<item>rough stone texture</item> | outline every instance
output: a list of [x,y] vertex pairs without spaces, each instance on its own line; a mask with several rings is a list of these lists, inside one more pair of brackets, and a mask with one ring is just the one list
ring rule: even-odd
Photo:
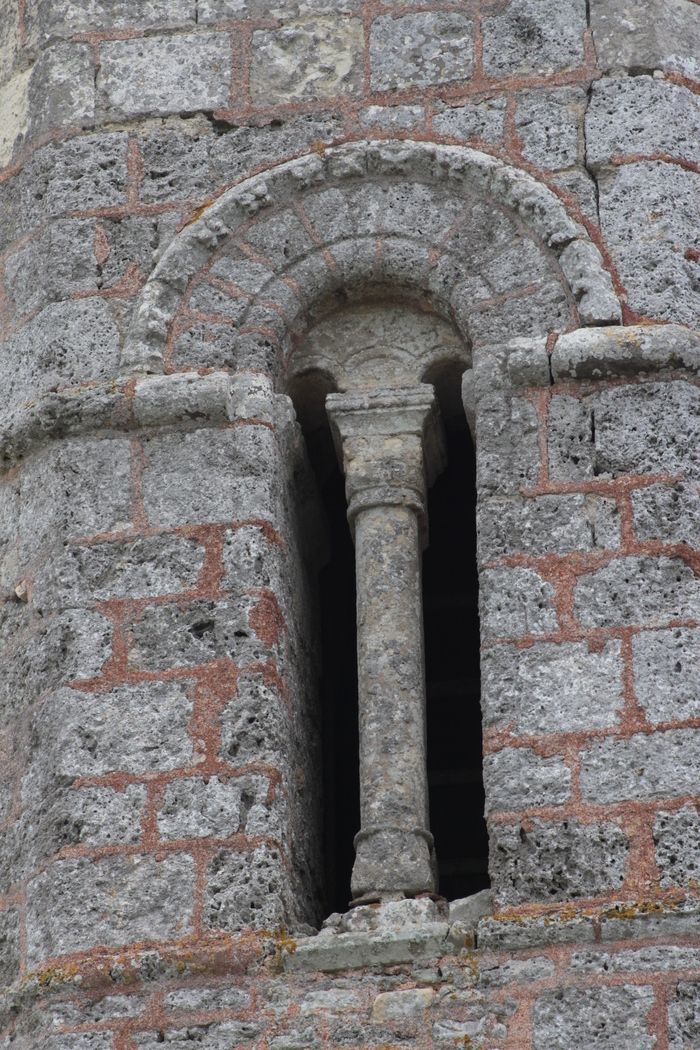
[[581,990],[573,988],[546,993],[537,999],[534,1008],[534,1046],[539,1050],[568,1050],[577,1041],[593,1050],[652,1050],[656,1042],[647,1025],[647,1016],[654,1003],[654,993],[651,987],[638,987],[630,985],[613,988]]
[[522,553],[538,556],[554,553],[567,553],[577,550],[584,551],[596,548],[615,548],[619,543],[618,511],[614,503],[605,499],[586,498],[580,495],[551,495],[524,501],[491,500],[482,502],[479,513],[478,548],[480,561],[485,562],[504,555]]
[[418,87],[469,79],[473,68],[473,21],[459,12],[425,13],[381,16],[373,21],[370,40],[371,86],[377,92],[409,86]]
[[572,88],[565,91],[530,91],[519,94],[515,119],[516,129],[522,145],[523,156],[532,163],[544,169],[560,169],[575,166],[580,160],[583,142],[582,128],[586,99],[585,91],[577,88]]
[[[495,646],[482,653],[482,704],[484,721],[487,726],[503,727],[512,725],[515,731],[525,734],[576,731],[614,726],[622,705],[622,673],[619,642],[610,641],[601,649],[590,649],[586,643],[537,643],[523,651],[510,646]],[[651,636],[644,634],[634,641]]]
[[273,929],[285,924],[292,915],[286,896],[286,885],[282,857],[277,849],[267,846],[258,846],[249,853],[221,850],[214,857],[208,869],[208,878],[205,894],[205,923],[211,929],[234,931],[250,927]]
[[607,802],[625,799],[647,799],[691,795],[696,787],[696,772],[700,749],[700,742],[694,730],[670,730],[653,734],[639,734],[622,741],[605,741],[594,745],[582,754],[581,788],[584,799],[599,802]]
[[634,624],[659,626],[679,618],[697,619],[700,614],[700,585],[690,566],[679,558],[657,558],[643,556],[620,558],[594,573],[580,577],[575,588],[575,611],[581,623],[586,627]]
[[229,35],[221,34],[183,36],[157,36],[107,42],[101,49],[101,65],[97,81],[100,101],[110,117],[148,113],[165,114],[180,111],[211,110],[225,105],[229,99],[231,56]]
[[464,140],[477,139],[490,143],[499,142],[503,137],[506,100],[497,97],[458,106],[439,104],[432,120],[433,130],[441,135]]
[[687,805],[676,812],[659,812],[654,827],[654,842],[656,849],[656,860],[661,876],[661,885],[666,886],[686,886],[696,884],[700,881],[700,814],[696,806]]
[[157,819],[160,834],[165,839],[186,839],[197,837],[220,839],[229,838],[238,833],[266,835],[279,839],[282,832],[282,816],[279,805],[273,807],[267,799],[270,786],[266,778],[250,776],[223,781],[215,776],[207,781],[200,779],[177,779],[168,785]]
[[669,630],[642,632],[633,638],[633,660],[636,697],[651,723],[661,723],[700,717],[700,684],[692,671],[700,657],[700,633],[697,629],[675,628]]
[[697,78],[700,68],[698,57],[700,50],[700,13],[684,0],[591,0],[591,23],[598,60],[604,70],[630,69],[647,71],[661,69],[678,72]]
[[675,994],[669,1005],[669,1050],[685,1050],[700,1039],[700,982],[680,982],[676,987]]
[[254,101],[263,105],[312,97],[329,97],[356,93],[359,89],[362,75],[361,52],[363,38],[361,21],[357,18],[319,17],[312,20],[288,23],[279,29],[258,31],[253,34],[253,57],[251,71],[251,93]]
[[514,569],[485,569],[481,575],[480,606],[481,628],[485,639],[516,637],[522,635],[543,634],[554,630],[557,624],[555,611],[551,603],[554,588],[531,570],[518,568]]
[[195,24],[195,5],[193,0],[147,0],[136,5],[130,0],[91,0],[89,5],[73,0],[27,0],[25,17],[30,41],[41,46],[57,38],[65,38],[77,33],[132,29],[165,28],[175,28]]
[[503,12],[484,18],[482,25],[484,44],[484,66],[489,75],[519,75],[551,73],[578,66],[583,61],[583,35],[586,25],[586,12],[583,0],[567,0],[563,3],[550,0],[526,0],[517,3],[512,1]]
[[574,819],[553,824],[532,818],[526,825],[490,824],[490,873],[497,902],[502,905],[518,904],[527,901],[557,901],[614,893],[623,883],[627,851],[627,840],[620,828],[610,823],[583,825]]
[[678,483],[672,486],[666,485],[651,486],[633,493],[632,498],[635,530],[640,539],[674,543],[685,543],[690,547],[695,546],[700,528],[700,494],[686,483]]
[[568,766],[558,758],[541,758],[528,748],[506,748],[493,755],[486,755],[483,768],[487,813],[498,810],[513,810],[548,805],[557,805],[569,800],[571,775]]

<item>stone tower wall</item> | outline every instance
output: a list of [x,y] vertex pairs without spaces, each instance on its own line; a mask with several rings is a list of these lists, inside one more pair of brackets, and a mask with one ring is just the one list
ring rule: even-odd
[[[20,1050],[143,1050],[199,1044],[208,1050],[468,1046],[485,1050],[691,1050],[700,1046],[700,818],[697,799],[700,714],[699,462],[700,164],[700,7],[692,0],[464,0],[457,3],[333,0],[0,0],[0,884],[0,1046]],[[406,307],[440,314],[469,358],[463,393],[477,448],[485,777],[493,903],[409,901],[357,908],[310,936],[322,919],[316,621],[309,565],[322,556],[314,483],[287,389],[307,331],[340,295],[347,304],[399,291]]]

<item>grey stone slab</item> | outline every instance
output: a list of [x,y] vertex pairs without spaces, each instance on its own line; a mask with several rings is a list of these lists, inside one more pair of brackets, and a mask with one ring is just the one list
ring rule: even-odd
[[629,306],[646,317],[677,322],[696,328],[700,314],[700,293],[698,289],[697,264],[691,252],[700,250],[700,174],[657,159],[627,164],[609,172],[601,172],[598,179],[600,215],[602,233],[627,294]]
[[700,542],[700,493],[687,483],[679,482],[673,485],[655,485],[634,491],[632,497],[635,531],[639,539],[670,543],[684,543],[691,547],[696,547]]
[[583,36],[586,26],[586,10],[584,0],[525,0],[505,6],[502,12],[484,18],[482,25],[485,71],[491,76],[540,74],[549,74],[580,65],[584,59]]
[[560,335],[551,356],[551,366],[554,379],[599,379],[650,376],[658,372],[678,370],[694,374],[700,373],[700,337],[685,326],[673,324],[646,324],[642,325],[591,327]]
[[101,49],[101,64],[97,79],[98,97],[101,105],[110,117],[146,114],[162,115],[184,111],[211,110],[228,106],[231,77],[231,40],[227,33],[155,36],[105,42]]
[[478,552],[481,563],[506,555],[521,553],[537,556],[615,547],[619,545],[619,515],[614,501],[577,495],[547,495],[525,500],[485,500],[480,503],[478,514]]
[[193,859],[186,855],[171,854],[159,860],[147,855],[67,860],[56,863],[30,882],[28,889],[27,916],[28,958],[30,966],[36,966],[48,957],[82,951],[99,945],[118,947],[132,942],[169,939],[185,936],[190,930],[193,895]]
[[270,784],[266,777],[250,775],[223,780],[218,777],[204,778],[180,778],[167,784],[157,818],[159,834],[164,839],[212,838],[217,839],[229,838],[238,833],[250,835],[264,834],[280,840],[283,836],[284,806],[278,796],[274,803],[269,800]]
[[498,950],[502,949],[541,948],[559,944],[581,944],[592,943],[595,938],[594,924],[591,916],[578,915],[573,918],[566,918],[556,915],[526,917],[518,916],[517,920],[488,918],[481,921],[478,928],[478,943],[481,948]]
[[661,885],[665,887],[693,885],[700,877],[700,815],[696,807],[689,804],[676,811],[669,812],[663,811],[658,813],[654,826],[654,839],[656,860],[661,876]]
[[258,30],[253,33],[253,54],[250,74],[251,92],[254,102],[264,105],[293,102],[303,99],[332,97],[358,94],[362,83],[363,26],[359,18],[337,16],[333,17],[318,16],[310,20],[291,21],[276,29]]
[[592,477],[594,473],[594,440],[593,421],[590,407],[585,401],[566,394],[560,394],[552,397],[550,401],[547,432],[550,476],[553,480],[574,480]]
[[501,964],[489,963],[482,964],[479,969],[479,984],[485,988],[495,987],[499,988],[523,982],[546,980],[554,975],[554,964],[552,959],[546,956],[534,956],[530,958],[509,960]]
[[199,1043],[208,1050],[227,1050],[234,1046],[238,1047],[252,1044],[260,1033],[260,1024],[253,1021],[237,1021],[230,1020],[211,1024],[189,1025],[184,1028],[168,1028],[163,1031],[139,1033],[135,1036],[134,1043],[138,1050],[158,1050],[164,1041],[175,1050],[189,1050],[192,1043]]
[[95,120],[95,75],[93,55],[89,44],[59,43],[48,48],[41,53],[33,68],[28,89],[28,107],[30,116],[28,130],[28,138],[43,136],[51,130],[69,127],[93,127]]
[[287,899],[289,881],[285,869],[285,863],[279,849],[265,844],[246,852],[223,849],[215,854],[209,866],[204,905],[204,922],[208,929],[232,932],[246,928],[275,929],[288,923],[291,913]]
[[80,136],[44,146],[29,159],[20,176],[20,197],[19,206],[23,229],[39,224],[47,217],[77,210],[109,207],[125,203],[128,183],[127,160],[128,136],[124,131]]
[[695,670],[700,664],[700,630],[685,628],[674,628],[663,631],[646,631],[633,636],[633,661],[635,694],[651,723],[671,722],[700,717],[700,682]]
[[381,15],[373,21],[370,34],[370,52],[371,86],[374,91],[384,91],[408,86],[419,87],[468,79],[473,72],[474,30],[472,19],[456,11],[452,12],[424,12],[413,14]]
[[598,803],[628,800],[641,800],[691,795],[695,792],[697,784],[697,770],[700,759],[700,740],[693,729],[659,731],[649,734],[637,734],[628,739],[600,741],[581,753],[581,794],[585,800]]
[[535,1001],[533,1014],[534,1022],[534,1050],[568,1050],[577,1043],[587,1046],[591,1050],[652,1050],[657,1040],[648,1028],[648,1015],[655,1002],[653,987],[624,985],[613,988],[580,989],[576,988],[558,988],[543,994]]
[[366,129],[377,128],[384,130],[408,130],[419,126],[425,121],[425,110],[423,106],[417,105],[401,105],[397,106],[369,106],[360,113],[360,123]]
[[696,936],[698,923],[698,911],[697,902],[691,897],[685,897],[677,903],[662,904],[657,901],[623,901],[604,912],[600,918],[600,939],[605,943],[631,940],[636,938],[673,940],[677,937]]
[[500,810],[520,810],[524,808],[562,804],[570,798],[571,778],[570,768],[559,758],[542,758],[529,748],[506,748],[484,757],[483,772],[486,797],[486,814]]
[[574,590],[574,613],[584,627],[595,627],[631,625],[661,626],[679,618],[697,619],[700,615],[700,584],[689,565],[679,558],[632,556],[613,561],[596,572],[580,576]]
[[692,78],[700,74],[700,12],[684,0],[591,0],[591,24],[598,61],[603,70],[618,70],[649,71],[660,69],[682,73]]
[[684,981],[676,986],[675,993],[669,1004],[669,1050],[684,1050],[700,1040],[700,982]]
[[587,99],[586,92],[580,88],[559,88],[555,90],[530,90],[518,94],[515,121],[517,133],[520,139],[523,156],[532,163],[545,170],[554,170],[572,167],[582,161],[583,143],[583,120]]
[[89,4],[76,0],[28,0],[25,16],[29,41],[40,46],[56,39],[69,38],[78,33],[133,29],[163,29],[194,25],[195,19],[195,0],[149,0],[136,4],[128,0],[92,0]]
[[591,651],[586,643],[536,643],[527,649],[519,650],[511,646],[495,646],[483,651],[481,659],[482,681],[481,701],[485,725],[502,728],[512,726],[514,731],[524,734],[536,734],[552,732],[575,732],[614,726],[623,704],[622,685],[622,670],[619,641],[610,641],[599,651]]
[[242,672],[237,678],[235,698],[223,709],[221,716],[221,758],[233,766],[242,766],[255,761],[265,762],[284,769],[291,759],[289,744],[292,738],[290,713],[277,687],[260,672]]
[[547,822],[533,818],[525,825],[492,824],[489,830],[490,842],[489,868],[496,901],[500,906],[543,901],[552,902],[615,893],[623,883],[629,842],[621,829],[613,823],[583,824],[574,819],[557,822]]
[[617,952],[589,951],[572,953],[570,966],[574,972],[596,974],[655,971],[660,972],[688,969],[697,969],[700,965],[700,949],[691,947],[668,945],[656,945],[633,950],[621,950]]
[[236,21],[257,18],[287,19],[319,14],[338,15],[359,13],[362,0],[198,0],[198,24],[207,24],[230,18]]
[[586,161],[589,166],[597,169],[617,156],[648,155],[663,154],[696,163],[700,161],[700,100],[688,89],[667,81],[648,76],[626,76],[599,80],[593,83],[591,101],[586,113]]
[[164,998],[164,1007],[170,1012],[186,1012],[216,1010],[246,1010],[250,1006],[251,998],[249,992],[240,987],[233,987],[225,983],[217,985],[176,989],[167,993]]
[[51,856],[65,847],[78,846],[96,847],[133,844],[139,841],[142,835],[142,819],[146,796],[145,785],[129,785],[122,790],[105,787],[86,787],[59,792],[48,808],[42,808],[33,820],[30,829],[32,840],[30,852],[42,859]]
[[12,907],[0,913],[0,980],[4,986],[8,986],[19,976],[20,958],[20,919],[18,910]]
[[557,626],[556,614],[552,603],[553,587],[532,570],[522,568],[484,569],[480,575],[480,615],[483,638],[487,640],[545,633],[555,630]]
[[470,102],[456,106],[438,102],[432,120],[433,130],[441,135],[464,140],[477,139],[491,143],[498,143],[503,139],[506,99],[499,97],[492,97],[480,101]]

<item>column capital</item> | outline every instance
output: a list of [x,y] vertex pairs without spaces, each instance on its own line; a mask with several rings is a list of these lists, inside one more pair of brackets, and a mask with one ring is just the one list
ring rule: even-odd
[[369,507],[400,504],[411,507],[418,515],[424,540],[427,536],[426,491],[444,467],[446,462],[443,431],[434,390],[428,383],[413,386],[384,388],[328,395],[326,405],[337,450],[345,474],[348,515],[351,524],[359,511]]

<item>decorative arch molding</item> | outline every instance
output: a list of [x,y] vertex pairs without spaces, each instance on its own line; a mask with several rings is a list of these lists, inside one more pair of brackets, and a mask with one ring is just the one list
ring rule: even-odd
[[[620,324],[622,312],[608,271],[585,229],[568,215],[559,198],[528,174],[488,155],[468,148],[402,140],[354,142],[283,163],[228,190],[174,238],[141,293],[122,356],[122,374],[179,370],[167,362],[174,332],[186,328],[186,317],[213,315],[230,327],[231,363],[250,367],[249,344],[262,332],[278,346],[277,364],[291,351],[293,340],[334,297],[360,301],[386,294],[406,297],[439,314],[454,325],[468,347],[586,326]],[[223,306],[220,299],[228,295],[236,307]],[[203,305],[208,300],[219,299],[218,308]]]

